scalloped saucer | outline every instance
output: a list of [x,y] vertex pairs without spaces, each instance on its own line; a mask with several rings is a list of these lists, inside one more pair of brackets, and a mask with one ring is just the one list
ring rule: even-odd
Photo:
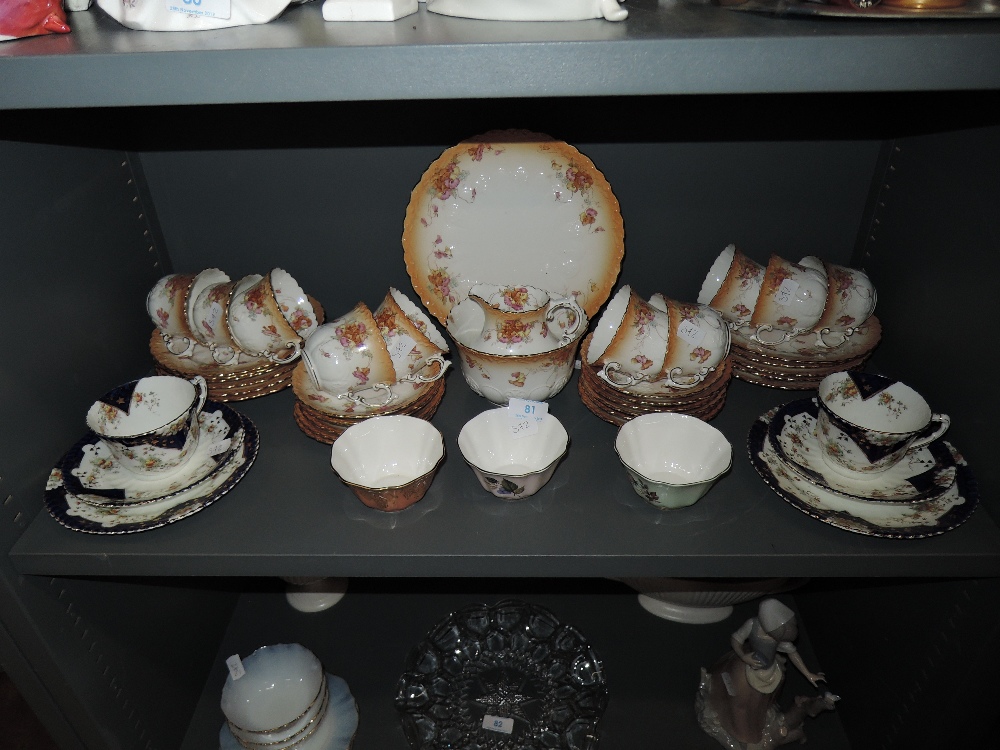
[[751,463],[768,485],[783,499],[799,511],[830,525],[856,533],[884,538],[913,539],[935,536],[950,531],[968,520],[978,504],[978,489],[974,478],[964,459],[950,444],[944,443],[952,455],[957,469],[955,483],[935,499],[909,503],[874,503],[868,500],[856,499],[829,491],[810,482],[777,456],[768,438],[769,425],[778,411],[777,406],[757,419],[751,429],[748,438],[748,449]]
[[838,474],[825,466],[821,455],[822,447],[815,433],[818,406],[815,398],[794,401],[780,407],[769,426],[768,437],[773,450],[780,459],[810,482],[828,491],[868,501],[889,502],[914,502],[932,499],[943,494],[954,484],[957,471],[956,463],[947,443],[940,439],[926,446],[912,450],[897,464],[885,472],[872,476],[852,478]]
[[44,498],[47,510],[60,524],[74,531],[97,534],[122,534],[139,532],[164,526],[185,518],[206,508],[231,490],[248,471],[256,456],[260,438],[255,426],[247,417],[242,417],[242,441],[234,448],[229,457],[211,477],[171,496],[154,502],[132,505],[102,507],[83,502],[65,487],[63,472],[60,467],[53,468],[47,481]]

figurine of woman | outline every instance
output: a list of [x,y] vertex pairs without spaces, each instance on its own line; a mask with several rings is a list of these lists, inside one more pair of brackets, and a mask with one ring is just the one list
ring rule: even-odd
[[825,680],[823,673],[813,673],[806,667],[793,642],[797,637],[797,625],[793,611],[776,599],[766,599],[760,605],[757,616],[748,619],[731,637],[732,650],[725,655],[707,672],[703,669],[697,704],[699,720],[703,729],[731,750],[761,750],[805,738],[801,723],[807,715],[814,716],[824,710],[832,709],[837,697],[828,692],[816,698],[798,697],[792,710],[783,714],[776,705],[779,689],[783,682],[786,660],[791,662],[814,687]]

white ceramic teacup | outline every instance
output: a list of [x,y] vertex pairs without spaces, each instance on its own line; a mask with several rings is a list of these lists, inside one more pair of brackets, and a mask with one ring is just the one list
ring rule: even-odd
[[197,343],[188,321],[188,300],[197,274],[187,273],[183,274],[170,274],[159,279],[147,295],[146,304],[148,314],[160,333],[169,352],[179,357],[190,357]]
[[871,373],[851,372],[838,372],[825,377],[818,388],[817,436],[822,447],[821,458],[831,470],[848,477],[881,473],[891,468],[913,450],[939,439],[950,426],[950,418],[944,414],[933,413],[924,398],[912,388],[892,378]]
[[817,270],[823,274],[827,281],[827,298],[822,316],[815,326],[817,345],[826,348],[834,348],[845,343],[874,312],[878,296],[871,281],[864,271],[826,262],[814,256],[806,256],[800,260],[800,264]]
[[689,388],[702,383],[728,355],[730,346],[730,329],[719,312],[707,305],[678,302],[657,293],[651,297],[650,304],[656,308],[667,312],[670,317],[670,331],[665,360],[658,380],[667,382],[674,387]]
[[116,460],[124,469],[140,475],[165,475],[183,468],[195,453],[199,438],[199,416],[207,397],[207,387],[205,379],[198,375],[190,380],[171,376],[151,376],[120,385],[92,404],[87,415],[87,425],[106,445]]
[[765,271],[764,267],[742,253],[734,244],[730,244],[721,253],[711,267],[702,285],[697,301],[701,304],[707,304],[719,311],[726,320],[733,326],[743,325],[749,321],[753,313],[761,288]]
[[820,319],[826,306],[827,292],[827,282],[826,275],[812,268],[788,261],[776,255],[771,255],[763,279],[760,292],[749,323],[748,338],[763,345],[776,345],[812,330]]
[[190,320],[191,328],[195,336],[202,344],[210,349],[214,360],[221,365],[235,365],[239,362],[240,351],[230,332],[227,313],[234,289],[239,282],[235,281],[224,282],[211,284],[204,288],[190,306]]
[[670,332],[669,314],[640,298],[627,284],[619,290],[595,325],[588,352],[588,365],[604,367],[597,373],[610,384],[620,387],[626,387],[642,380],[657,380],[661,376],[666,359]]
[[424,376],[431,373],[425,367],[431,358],[440,358],[450,352],[447,342],[434,325],[404,294],[392,287],[385,298],[372,315],[385,342],[398,377],[423,371]]
[[[228,321],[232,338],[240,349],[251,356],[264,357],[278,364],[290,362],[299,357],[303,340],[300,334],[287,319],[283,306],[288,307],[289,301],[279,302],[272,281],[272,274],[262,276],[254,274],[240,280],[233,292],[228,312]],[[303,330],[314,331],[306,316]]]

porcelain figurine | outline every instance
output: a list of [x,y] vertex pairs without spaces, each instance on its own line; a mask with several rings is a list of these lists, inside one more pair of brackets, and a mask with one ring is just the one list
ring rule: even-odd
[[298,0],[230,0],[226,1],[186,0],[97,0],[97,5],[106,13],[124,26],[134,29],[152,31],[190,31],[216,29],[267,23],[279,16],[291,4],[297,4]]
[[61,0],[6,0],[0,4],[0,41],[56,33],[69,33],[71,30],[68,24]]
[[815,688],[826,679],[823,673],[813,673],[806,667],[793,642],[797,637],[797,625],[794,613],[777,599],[769,598],[760,603],[757,616],[748,619],[731,637],[731,649],[709,670],[702,669],[696,707],[699,722],[703,730],[729,750],[764,750],[793,742],[805,742],[805,735],[802,725],[806,717],[814,717],[824,711],[833,709],[839,697],[827,691],[815,697],[797,696],[789,710],[782,712],[777,703],[784,677],[786,661],[790,661]]

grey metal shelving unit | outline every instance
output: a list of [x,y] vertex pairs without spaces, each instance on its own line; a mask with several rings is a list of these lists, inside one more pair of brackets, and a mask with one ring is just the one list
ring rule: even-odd
[[[823,666],[845,701],[809,729],[815,748],[974,746],[998,727],[988,700],[1000,608],[999,479],[992,442],[997,416],[986,357],[989,310],[1000,268],[994,210],[1000,203],[1000,120],[993,112],[1000,86],[1000,21],[883,22],[765,17],[699,4],[630,0],[626,23],[495,24],[420,13],[389,24],[324,24],[317,2],[296,7],[266,26],[183,35],[124,30],[97,10],[71,15],[72,34],[0,43],[0,294],[5,301],[0,388],[5,426],[0,438],[0,661],[65,750],[201,750],[215,743],[223,656],[277,640],[302,640],[355,687],[363,717],[356,750],[406,747],[390,705],[403,654],[447,610],[476,598],[522,595],[577,623],[605,657],[613,694],[601,747],[712,747],[689,715],[699,664],[716,658],[734,621],[700,631],[652,619],[614,577],[812,577],[788,599],[803,612],[806,652]],[[904,377],[954,418],[949,437],[970,461],[980,485],[983,505],[964,526],[939,537],[903,542],[852,535],[802,515],[769,491],[744,458],[746,431],[763,410],[802,395],[735,383],[717,423],[737,448],[735,469],[701,503],[684,512],[657,515],[630,492],[611,449],[615,430],[584,409],[572,384],[551,403],[573,436],[569,456],[541,496],[512,506],[485,496],[462,461],[455,441],[462,422],[487,406],[452,372],[435,423],[446,436],[448,459],[426,498],[409,512],[389,518],[362,507],[328,469],[328,450],[295,428],[289,392],[235,405],[261,429],[261,453],[247,478],[211,508],[170,527],[128,536],[78,535],[59,526],[42,507],[41,490],[50,467],[80,435],[86,407],[96,395],[151,368],[144,294],[167,271],[221,267],[233,276],[284,266],[335,316],[361,299],[376,305],[390,286],[408,290],[398,237],[410,189],[442,148],[496,126],[536,129],[577,145],[603,170],[621,203],[627,235],[621,282],[691,300],[720,248],[736,240],[754,257],[815,255],[867,267],[876,282],[885,337],[873,364]],[[285,606],[278,575],[350,575],[353,593],[323,616],[297,614]]]

